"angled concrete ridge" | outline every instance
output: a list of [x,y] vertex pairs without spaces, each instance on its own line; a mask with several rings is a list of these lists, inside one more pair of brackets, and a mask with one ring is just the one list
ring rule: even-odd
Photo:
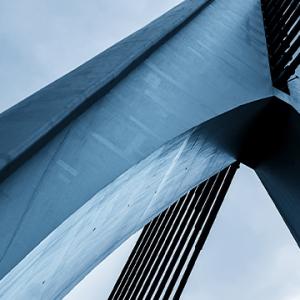
[[[31,156],[69,123],[104,95],[146,58],[196,16],[205,6],[209,4],[210,0],[187,0],[151,23],[118,43],[66,75],[4,112],[0,116],[0,139],[5,141],[0,150],[0,180],[5,178],[16,168]],[[17,127],[12,125],[10,119],[18,119]],[[20,126],[26,126],[21,132]],[[8,132],[8,123],[10,127]]]

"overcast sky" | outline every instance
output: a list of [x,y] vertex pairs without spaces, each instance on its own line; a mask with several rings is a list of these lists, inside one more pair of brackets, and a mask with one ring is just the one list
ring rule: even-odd
[[[1,89],[0,112],[6,109],[47,84],[68,72],[142,26],[180,2],[173,0],[50,0],[18,0],[0,0],[0,43],[1,47],[0,64],[0,85]],[[182,299],[192,300],[196,299],[213,300],[300,300],[300,253],[297,246],[266,192],[253,172],[244,167],[239,171],[229,192],[221,211],[184,293]],[[106,299],[137,237],[135,236],[117,250],[82,281],[65,299],[69,300],[83,300]]]

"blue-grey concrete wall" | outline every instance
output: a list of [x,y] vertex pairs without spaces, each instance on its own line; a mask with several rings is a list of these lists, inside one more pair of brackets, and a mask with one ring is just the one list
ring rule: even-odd
[[200,129],[205,122],[241,105],[273,95],[260,4],[259,0],[216,0],[208,2],[200,0],[190,0],[72,72],[23,101],[0,116],[0,139],[6,142],[1,144],[1,175],[6,178],[0,187],[0,297],[11,299],[54,298],[65,293],[97,263],[103,259],[124,240],[140,228],[149,220],[194,185],[206,179],[235,160],[234,152],[218,146],[219,138],[209,142],[206,130],[198,134],[194,144],[194,128]]

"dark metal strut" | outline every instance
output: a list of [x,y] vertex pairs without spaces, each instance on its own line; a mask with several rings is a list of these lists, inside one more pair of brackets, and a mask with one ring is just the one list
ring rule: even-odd
[[139,299],[179,299],[182,293],[195,264],[198,256],[204,244],[220,208],[238,166],[238,162],[233,164],[193,189],[157,217],[147,225],[146,225],[135,246],[117,281],[108,300]]
[[269,54],[269,59],[272,78],[274,86],[288,93],[288,81],[295,73],[296,69],[300,63],[300,4],[299,0],[262,0],[262,8],[264,17],[264,21]]

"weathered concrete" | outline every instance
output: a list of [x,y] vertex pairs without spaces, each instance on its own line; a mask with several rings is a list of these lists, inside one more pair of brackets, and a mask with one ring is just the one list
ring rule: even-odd
[[207,122],[231,110],[260,99],[249,110],[252,119],[274,92],[271,83],[260,4],[258,0],[217,0],[211,1],[191,0],[185,2],[145,28],[139,31],[72,72],[0,115],[0,139],[6,142],[1,144],[0,150],[2,161],[0,168],[3,181],[0,190],[0,296],[10,299],[55,298],[64,294],[97,263],[103,259],[124,240],[140,228],[150,219],[192,187],[233,162],[239,152],[236,135],[240,136],[247,128],[249,119],[244,114],[241,120],[227,119],[223,126],[231,130],[220,136],[220,123],[212,123],[207,127]]

